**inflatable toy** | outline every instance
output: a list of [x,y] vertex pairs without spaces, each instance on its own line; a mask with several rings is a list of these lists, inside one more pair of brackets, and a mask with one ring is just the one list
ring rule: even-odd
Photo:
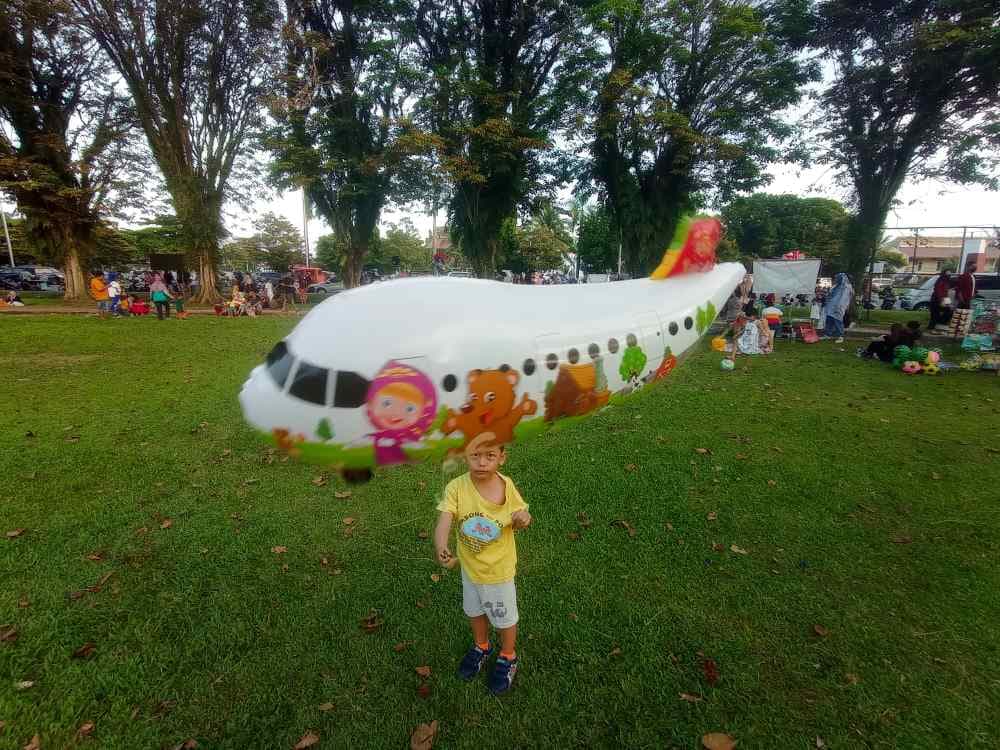
[[735,367],[735,362],[731,359],[725,358],[721,360],[720,365],[721,369],[728,371],[732,371]]
[[929,375],[935,375],[939,374],[940,370],[938,364],[934,363],[928,363],[923,366],[923,370],[924,374]]
[[898,369],[902,368],[903,364],[908,361],[912,360],[912,356],[910,347],[903,345],[897,345],[893,351],[893,359],[892,366]]
[[910,360],[903,363],[901,368],[904,373],[909,374],[917,374],[921,372],[921,366],[919,362]]
[[362,472],[378,466],[425,459],[443,460],[474,441],[511,442],[537,434],[557,421],[580,418],[656,380],[669,376],[681,355],[698,341],[746,273],[738,263],[714,264],[714,249],[722,230],[715,218],[689,220],[685,239],[662,277],[598,284],[529,286],[475,279],[421,277],[382,282],[342,292],[314,307],[250,374],[239,395],[245,420],[284,450],[305,461]]
[[927,355],[925,359],[925,363],[929,365],[932,364],[938,364],[940,361],[940,352],[937,350],[929,350]]

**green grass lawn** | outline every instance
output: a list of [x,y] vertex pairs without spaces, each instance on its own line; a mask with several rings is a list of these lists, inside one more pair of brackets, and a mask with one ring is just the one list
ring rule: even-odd
[[[428,538],[446,478],[434,465],[389,469],[345,497],[338,479],[273,455],[241,421],[236,397],[243,378],[295,321],[281,318],[100,321],[82,316],[0,317],[0,358],[5,384],[0,431],[0,532],[25,530],[0,545],[0,749],[21,749],[37,732],[43,748],[172,748],[193,737],[201,748],[290,748],[309,731],[323,748],[403,748],[418,722],[440,721],[439,748],[698,748],[704,732],[726,731],[747,748],[854,748],[994,748],[1000,745],[1000,487],[1000,378],[974,374],[912,378],[829,345],[779,345],[778,354],[721,372],[717,353],[697,352],[663,382],[596,416],[513,447],[507,468],[531,506],[536,524],[519,536],[522,669],[513,695],[489,698],[483,681],[462,684],[452,674],[470,639],[461,609],[459,575],[436,567]],[[358,623],[374,608],[383,623],[369,634]],[[709,685],[702,660],[715,660],[721,678]],[[421,696],[416,666],[432,669]],[[96,646],[88,659],[72,655],[88,642]],[[94,723],[89,740],[75,737],[86,722]]]

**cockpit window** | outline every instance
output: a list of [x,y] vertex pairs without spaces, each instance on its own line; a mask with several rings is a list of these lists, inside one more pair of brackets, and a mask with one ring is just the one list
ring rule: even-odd
[[289,394],[306,401],[320,405],[326,405],[326,395],[328,370],[308,363],[304,361],[300,361],[289,390]]
[[338,371],[334,392],[334,401],[333,406],[337,408],[357,408],[363,405],[371,382],[359,374],[351,371]]
[[284,341],[280,341],[275,346],[267,357],[266,364],[267,370],[278,386],[279,388],[283,388],[293,362],[293,358]]

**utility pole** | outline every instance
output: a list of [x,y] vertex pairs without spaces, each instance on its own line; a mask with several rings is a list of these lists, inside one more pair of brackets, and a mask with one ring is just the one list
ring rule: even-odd
[[916,266],[917,250],[919,235],[919,228],[914,228],[913,231],[914,235],[913,240],[913,251],[911,261],[911,272],[916,272]]
[[0,218],[2,218],[2,224],[7,246],[11,268],[14,268],[14,257],[12,251],[12,247],[7,225],[5,211],[1,206],[0,209]]
[[309,268],[309,257],[310,247],[308,229],[309,210],[307,197],[303,186],[302,192],[303,233],[305,256],[305,266]]
[[621,280],[622,268],[622,231],[621,226],[619,221],[619,236],[618,259],[618,280]]

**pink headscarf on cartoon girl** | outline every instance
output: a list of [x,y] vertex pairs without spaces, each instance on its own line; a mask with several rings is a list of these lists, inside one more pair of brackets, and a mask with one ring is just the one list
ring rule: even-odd
[[373,433],[376,466],[406,462],[407,458],[402,449],[403,442],[417,442],[435,419],[437,408],[437,399],[434,387],[429,378],[421,372],[405,364],[392,360],[385,364],[370,385],[366,395],[367,418],[376,429]]

